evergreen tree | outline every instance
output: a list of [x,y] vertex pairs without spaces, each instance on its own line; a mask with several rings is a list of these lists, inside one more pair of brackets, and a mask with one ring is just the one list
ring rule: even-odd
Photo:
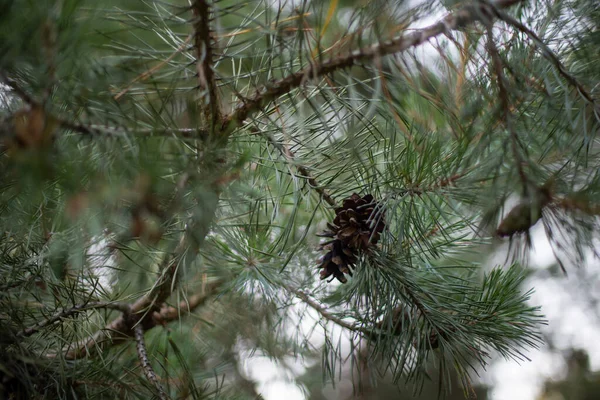
[[[495,354],[522,361],[523,351],[540,345],[541,310],[528,303],[530,290],[522,291],[533,225],[543,225],[561,269],[567,272],[593,255],[600,184],[597,135],[600,124],[598,73],[598,4],[582,0],[532,1],[523,0],[398,2],[394,1],[232,1],[0,0],[0,140],[1,144],[0,243],[0,394],[7,398],[258,398],[255,384],[240,372],[243,351],[256,351],[276,360],[321,355],[325,381],[335,381],[344,365],[355,367],[356,386],[383,375],[421,390],[425,384],[446,392],[457,375],[465,394],[471,393],[471,377]],[[492,253],[505,244],[510,248],[504,265],[493,265],[480,254]],[[309,341],[310,328],[323,331],[326,346],[316,349]],[[341,330],[352,346],[344,351],[335,336]]]

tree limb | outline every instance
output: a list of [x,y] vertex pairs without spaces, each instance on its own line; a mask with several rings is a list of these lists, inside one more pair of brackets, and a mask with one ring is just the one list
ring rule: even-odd
[[[125,135],[146,136],[167,136],[174,135],[184,138],[194,138],[207,139],[209,130],[203,129],[170,127],[166,128],[159,128],[139,129],[133,130],[114,128],[107,126],[74,122],[54,115],[46,114],[46,118],[57,124],[59,128],[79,133],[83,135],[90,136],[100,135],[117,137]],[[5,84],[20,98],[27,104],[33,107],[42,107],[41,103],[30,95],[16,82],[0,72],[0,80]]]
[[[123,343],[135,335],[134,334],[127,318],[122,315],[106,325],[104,329],[98,331],[91,336],[66,348],[64,354],[65,358],[71,360],[94,356],[104,349],[114,345]],[[190,296],[187,300],[179,303],[178,307],[163,305],[157,312],[151,313],[140,321],[146,331],[158,325],[165,325],[193,312],[194,310],[203,305],[216,294],[222,282],[218,281],[207,284],[203,293]],[[144,312],[151,303],[150,299],[146,296],[133,303],[131,307],[131,314],[133,315],[137,313]],[[48,357],[56,357],[56,354],[49,354]]]
[[[338,317],[332,314],[315,300],[299,289],[295,289],[286,285],[285,288],[299,298],[305,303],[316,311],[325,319],[332,322],[341,327],[357,333],[370,340],[377,340],[386,335],[399,336],[408,329],[407,324],[411,318],[405,306],[399,306],[393,309],[388,316],[381,321],[374,324],[372,328],[368,328],[349,323]],[[439,345],[439,337],[442,336],[446,340],[447,330],[437,328],[432,324],[433,326],[427,334],[422,337],[421,342],[429,343],[429,349],[436,349]],[[425,310],[419,300],[409,295],[416,305],[420,314],[427,319],[427,310]],[[414,341],[413,346],[417,348],[419,341]],[[449,331],[453,330],[452,326]]]
[[[451,30],[460,29],[474,22],[482,20],[483,16],[479,9],[484,5],[474,4],[466,6],[459,10],[448,15],[438,22],[426,28],[414,30],[410,33],[354,51],[347,55],[335,57],[318,64],[312,64],[295,73],[264,86],[258,90],[257,94],[241,101],[232,113],[223,118],[222,131],[228,134],[243,123],[245,119],[255,112],[260,110],[273,100],[299,87],[307,81],[321,77],[339,70],[353,66],[355,63],[405,51],[418,46],[437,36],[447,33]],[[493,4],[498,8],[506,8],[522,2],[524,0],[498,0]]]

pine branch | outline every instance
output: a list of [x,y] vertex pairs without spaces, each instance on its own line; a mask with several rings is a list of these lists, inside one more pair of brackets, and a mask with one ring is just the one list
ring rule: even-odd
[[134,328],[134,333],[137,344],[137,353],[143,370],[148,380],[154,385],[158,392],[160,400],[168,400],[169,396],[167,395],[159,381],[155,372],[152,367],[147,354],[146,347],[144,339],[144,329],[141,324],[137,324]]
[[150,292],[143,297],[147,300],[149,306],[156,305],[161,305],[169,296],[177,283],[177,277],[178,257],[184,252],[187,240],[186,239],[187,234],[183,234],[173,255],[169,254],[166,257],[161,266],[160,277],[154,285]]
[[[350,331],[358,333],[362,336],[370,340],[376,341],[388,335],[397,336],[401,336],[407,329],[406,322],[410,320],[410,316],[404,306],[397,307],[390,311],[390,314],[378,323],[374,324],[372,328],[363,327],[349,323],[329,312],[315,300],[301,290],[288,287],[286,289],[295,295],[321,315],[324,319],[332,322],[337,325]],[[443,329],[435,327],[433,322],[429,321],[432,326],[428,334],[424,336],[421,342],[428,343],[431,349],[436,349],[439,345],[439,337],[442,336],[446,339],[447,332]],[[419,300],[413,296],[409,296],[419,311],[419,316],[429,320],[427,316],[428,312],[423,307]],[[418,342],[414,341],[412,346],[416,347]]]
[[[84,340],[69,346],[65,349],[64,357],[70,360],[79,359],[85,357],[93,357],[103,350],[111,346],[123,343],[127,340],[133,337],[132,327],[126,317],[120,316],[109,323],[101,330]],[[191,313],[197,308],[202,306],[216,294],[222,283],[223,282],[217,281],[207,285],[203,293],[190,296],[187,301],[183,301],[176,307],[163,305],[157,312],[145,314],[144,318],[140,322],[146,331],[158,325],[164,325],[170,322],[178,320],[182,317]],[[131,316],[145,311],[151,303],[147,297],[143,297],[131,306]],[[56,357],[56,354],[48,354],[48,357]],[[119,335],[113,337],[112,334]]]
[[[173,253],[167,255],[161,265],[160,276],[150,291],[130,306],[130,315],[143,314],[139,319],[146,330],[151,328],[159,323],[164,324],[180,317],[184,313],[167,307],[163,304],[168,298],[176,287],[178,275],[180,257],[185,256],[185,253],[196,254],[200,243],[195,236],[197,224],[191,221],[188,225],[177,246]],[[65,358],[70,359],[80,358],[86,355],[91,356],[96,352],[110,345],[123,341],[132,336],[132,327],[125,316],[121,316],[107,325],[104,330],[98,332],[81,342],[69,347],[65,352]],[[207,298],[213,295],[221,284],[217,282],[210,285],[203,295],[194,299],[197,303],[191,303],[184,302],[179,305],[181,310],[188,308],[188,312],[207,301]],[[176,194],[181,192],[182,188],[188,180],[188,176],[184,175],[178,183]],[[110,332],[118,333],[119,337],[111,338]],[[188,256],[188,262],[193,258]],[[206,232],[209,227],[205,227]]]
[[[46,114],[46,118],[54,123],[60,128],[88,136],[93,136],[97,135],[117,137],[126,135],[143,136],[163,136],[168,137],[173,135],[183,138],[195,138],[206,139],[208,136],[208,130],[191,128],[161,128],[135,129],[113,128],[105,126],[90,124],[89,125],[71,121],[54,115]],[[0,80],[5,84],[22,100],[31,107],[38,107],[42,108],[42,104],[30,95],[16,82],[0,72]]]
[[[232,113],[224,117],[223,121],[222,130],[227,133],[239,126],[252,114],[264,108],[267,104],[299,87],[310,80],[320,78],[339,70],[350,67],[357,63],[375,59],[380,57],[405,51],[413,47],[419,46],[431,39],[454,30],[462,28],[483,18],[479,3],[463,7],[462,9],[448,15],[438,22],[428,27],[408,33],[387,41],[356,50],[345,56],[334,57],[320,64],[312,64],[297,72],[260,88],[254,96],[244,99],[240,103]],[[506,8],[520,3],[525,0],[499,0],[493,4],[499,8]]]
[[584,85],[579,82],[567,69],[556,55],[542,40],[538,35],[526,26],[511,16],[505,13],[495,4],[491,4],[491,7],[496,17],[521,32],[527,35],[541,51],[542,55],[548,59],[557,69],[560,74],[564,77],[567,82],[577,89],[584,98],[595,107],[594,111],[599,119],[600,117],[600,105],[597,99],[594,98]]
[[214,129],[216,123],[220,118],[221,112],[213,68],[213,35],[211,31],[211,10],[207,0],[194,0],[191,4],[191,8],[195,17],[193,26],[194,32],[194,38],[197,58],[196,67],[198,74],[199,87],[201,91],[205,92],[203,105],[205,113],[206,120],[209,124],[210,130]]
[[111,309],[120,311],[125,314],[130,312],[129,304],[124,303],[112,302],[92,302],[84,304],[77,305],[68,309],[66,309],[45,320],[25,329],[21,332],[18,333],[18,336],[27,337],[39,332],[41,330],[65,318],[69,317],[78,313],[88,311],[94,309]]
[[[8,78],[4,73],[0,72],[0,80],[5,84],[20,98],[28,105],[33,108],[44,109],[41,103],[31,96],[16,82],[12,79]],[[59,127],[81,133],[85,135],[92,135],[98,131],[96,131],[88,126],[72,122],[46,114],[45,115],[46,119],[52,121],[58,125]]]
[[173,127],[161,128],[133,129],[115,128],[94,124],[87,125],[64,121],[59,121],[63,127],[63,128],[86,134],[94,135],[105,135],[117,137],[128,135],[140,137],[170,137],[175,136],[181,138],[185,138],[189,139],[194,138],[206,139],[208,136],[208,131],[203,129],[187,128],[179,128]]
[[510,134],[512,152],[515,159],[516,167],[524,189],[524,194],[526,194],[528,189],[528,179],[523,167],[524,160],[519,152],[519,140],[511,120],[510,101],[508,92],[506,88],[502,62],[499,55],[493,36],[493,26],[490,21],[487,31],[488,41],[488,51],[492,60],[492,64],[496,77],[498,90],[500,99],[500,103],[503,113],[502,121],[503,121]]

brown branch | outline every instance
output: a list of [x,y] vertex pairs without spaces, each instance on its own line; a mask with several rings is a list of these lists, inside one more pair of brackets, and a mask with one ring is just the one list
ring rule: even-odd
[[[351,324],[330,313],[316,301],[301,290],[285,287],[309,306],[315,310],[325,319],[332,322],[341,327],[360,334],[364,337],[371,340],[376,340],[385,335],[401,336],[401,334],[409,329],[406,325],[411,319],[410,315],[405,306],[400,306],[393,309],[388,317],[377,323],[370,329]],[[437,349],[440,344],[440,337],[445,340],[449,340],[449,335],[457,329],[453,325],[446,329],[438,328],[433,323],[428,316],[428,311],[423,306],[419,300],[412,296],[409,296],[414,303],[420,315],[424,317],[433,326],[428,333],[422,336],[421,340],[415,339],[412,344],[415,348],[419,347],[419,343],[426,343],[429,350]]]
[[150,302],[149,306],[160,306],[168,297],[171,293],[172,289],[177,283],[177,272],[179,261],[179,255],[183,254],[187,241],[186,239],[187,233],[181,236],[181,238],[173,255],[167,254],[165,260],[161,263],[160,270],[161,275],[150,291],[145,297]]
[[[65,349],[64,357],[71,360],[86,357],[93,357],[104,349],[114,345],[121,344],[132,338],[134,334],[129,322],[125,316],[121,316],[108,323],[103,330],[99,330],[93,335],[77,343],[71,345]],[[216,294],[222,282],[218,281],[206,285],[204,293],[192,295],[185,301],[180,302],[178,307],[164,305],[156,312],[148,314],[140,322],[146,331],[158,325],[165,325],[193,312],[194,310],[203,305]],[[131,307],[131,315],[143,312],[149,307],[152,302],[147,295],[136,302]],[[48,357],[56,357],[58,354],[48,354]]]
[[491,7],[496,17],[516,29],[527,35],[541,50],[542,55],[552,62],[559,72],[565,79],[570,84],[577,89],[582,96],[590,103],[595,106],[595,113],[600,119],[600,107],[597,100],[593,98],[591,94],[574,76],[570,74],[566,67],[562,64],[560,60],[554,53],[542,40],[537,34],[516,19],[500,10],[496,5],[492,4]]
[[198,74],[199,88],[206,93],[203,106],[205,112],[205,116],[211,130],[215,128],[216,123],[220,118],[220,110],[219,101],[213,68],[213,35],[211,31],[210,7],[207,0],[194,0],[191,4],[191,8],[195,17],[193,25],[195,46],[197,55],[196,67]]
[[[299,172],[302,176],[304,178],[308,181],[309,185],[316,190],[319,194],[330,206],[335,207],[336,203],[335,201],[329,194],[324,187],[319,184],[316,179],[312,175],[308,168],[302,165],[294,164]],[[294,155],[290,150],[290,156],[292,161],[294,159]]]
[[[448,15],[438,22],[428,27],[416,30],[412,32],[384,42],[374,44],[368,47],[356,50],[345,56],[334,57],[319,64],[312,64],[297,72],[260,88],[254,96],[242,100],[233,112],[223,118],[222,131],[227,134],[231,132],[253,113],[259,111],[270,102],[300,86],[309,80],[319,78],[336,71],[353,66],[355,63],[405,51],[411,48],[416,47],[439,35],[446,34],[451,30],[459,29],[482,19],[481,5],[472,4]],[[524,0],[498,0],[493,4],[499,8],[506,8],[522,2]]]
[[125,303],[105,302],[90,302],[88,303],[74,306],[68,309],[66,309],[45,320],[25,329],[17,334],[18,336],[27,337],[32,335],[38,332],[42,329],[73,315],[94,309],[100,309],[100,308],[117,310],[127,314],[130,310],[129,305]]
[[140,361],[142,368],[148,380],[154,385],[158,392],[160,400],[168,400],[169,398],[164,389],[159,381],[157,376],[150,363],[147,353],[144,338],[144,329],[141,324],[137,324],[134,329],[134,333],[137,344],[137,349],[138,357]]
[[411,196],[420,196],[426,193],[433,192],[438,190],[456,186],[456,181],[457,181],[469,173],[471,171],[463,171],[465,172],[455,174],[447,178],[443,178],[436,182],[435,182],[430,186],[422,188],[418,185],[412,186],[405,189],[401,191],[402,195],[407,194]]
[[[201,226],[192,218],[187,225],[185,231],[173,252],[167,254],[160,267],[160,275],[157,281],[149,292],[135,302],[131,307],[131,315],[135,315],[138,321],[146,331],[159,323],[165,324],[170,319],[161,317],[162,313],[171,316],[175,313],[178,319],[182,313],[177,310],[165,309],[164,303],[172,293],[178,282],[178,271],[186,267],[179,264],[183,262],[189,265],[195,257],[201,243],[208,232],[210,224],[207,222]],[[106,327],[80,342],[72,344],[63,350],[66,359],[75,359],[87,356],[93,356],[103,349],[133,337],[131,319],[122,316],[109,323]],[[182,303],[179,308],[190,310],[205,302],[215,293],[221,282],[214,282],[204,291],[202,296],[196,299],[197,304]],[[177,191],[180,192],[188,177],[184,175],[178,185]],[[214,208],[209,215],[214,216]]]
[[132,135],[142,137],[168,137],[174,135],[181,138],[199,138],[204,139],[208,137],[208,131],[203,129],[187,128],[159,128],[129,129],[110,128],[112,127],[97,125],[86,125],[58,119],[57,121],[62,128],[89,135],[107,135],[116,137],[126,135]]

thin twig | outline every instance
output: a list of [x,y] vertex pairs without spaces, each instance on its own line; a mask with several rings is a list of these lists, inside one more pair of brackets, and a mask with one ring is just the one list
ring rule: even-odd
[[[418,46],[437,36],[447,33],[451,30],[459,29],[482,19],[482,14],[478,12],[480,5],[470,5],[448,15],[435,24],[383,42],[374,44],[368,47],[356,50],[345,56],[334,57],[319,64],[311,64],[299,71],[276,81],[259,89],[256,94],[241,101],[232,113],[224,117],[222,128],[223,132],[228,134],[243,123],[251,114],[262,109],[268,103],[313,79],[319,78],[339,70],[353,66],[355,63],[405,51]],[[506,8],[522,2],[524,0],[499,0],[493,4],[498,8]]]
[[89,302],[89,303],[77,305],[62,311],[49,318],[19,332],[18,336],[26,337],[30,336],[51,325],[75,314],[95,309],[111,309],[120,311],[127,314],[130,311],[129,304],[116,302]]
[[287,161],[293,165],[298,171],[301,177],[307,180],[311,188],[315,190],[330,206],[335,207],[336,203],[335,201],[324,187],[319,183],[306,166],[299,164],[295,158],[295,154],[289,149],[286,149],[282,144],[278,142],[270,135],[263,132],[257,128],[251,127],[251,132],[263,137],[285,157]]
[[[306,294],[304,291],[285,285],[284,287],[290,292],[299,298],[305,303],[316,311],[325,319],[332,322],[341,327],[357,333],[370,340],[377,340],[386,335],[401,336],[403,331],[409,329],[402,324],[410,319],[405,307],[398,307],[390,311],[391,315],[378,323],[374,324],[372,328],[368,328],[349,323],[338,317],[332,314],[315,300]],[[433,327],[426,337],[426,341],[431,342],[439,333],[445,331],[437,328],[428,315],[429,314],[427,310],[416,296],[408,291],[407,295],[413,304],[419,311],[420,315],[424,317],[430,324]],[[391,332],[386,328],[391,327]]]
[[137,324],[134,329],[134,333],[137,344],[137,351],[140,362],[146,376],[150,382],[154,385],[158,392],[159,398],[162,400],[168,400],[169,398],[164,389],[159,381],[155,372],[152,367],[147,354],[144,338],[144,330],[142,324]]
[[174,254],[167,254],[160,267],[160,276],[150,291],[146,296],[151,301],[149,306],[160,305],[167,299],[171,292],[173,287],[177,284],[177,273],[178,259],[177,255],[181,254],[186,242],[185,237],[187,235],[182,235],[180,241]]
[[365,334],[370,335],[371,333],[364,329],[345,321],[342,319],[330,313],[326,308],[321,305],[315,300],[308,295],[302,290],[293,288],[289,286],[286,286],[286,289],[302,300],[302,301],[315,310],[325,319],[334,323],[339,326],[351,331]]
[[199,138],[204,139],[208,137],[208,131],[203,129],[170,127],[162,128],[127,129],[92,124],[88,125],[78,124],[59,120],[60,125],[67,129],[86,134],[91,134],[115,136],[115,137],[127,135],[142,137],[165,137],[176,136],[180,138]]

